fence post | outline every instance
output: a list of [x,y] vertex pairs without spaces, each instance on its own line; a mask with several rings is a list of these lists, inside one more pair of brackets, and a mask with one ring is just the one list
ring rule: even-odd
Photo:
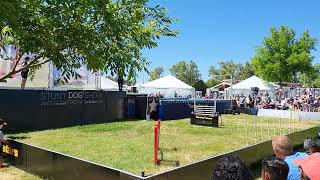
[[254,134],[255,132],[254,136],[255,144],[257,144],[257,136],[256,123],[256,118],[254,118]]
[[263,134],[263,119],[261,116],[260,120],[260,124],[261,122],[260,126],[261,140],[262,143],[264,141]]
[[159,141],[158,136],[158,129],[157,124],[154,128],[154,165],[158,165],[158,139]]

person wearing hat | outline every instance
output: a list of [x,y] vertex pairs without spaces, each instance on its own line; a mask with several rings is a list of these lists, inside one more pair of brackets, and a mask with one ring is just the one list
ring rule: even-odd
[[[2,145],[5,143],[7,143],[4,137],[4,135],[2,131],[1,130],[3,127],[4,126],[8,125],[7,124],[3,119],[0,119],[0,145],[1,151],[2,149]],[[7,166],[5,165],[4,164],[0,159],[0,168],[5,167]],[[1,156],[1,152],[0,154]]]
[[320,165],[320,153],[314,153],[309,156],[310,157],[297,159],[293,162],[298,166],[301,173],[301,175],[300,179],[303,180],[319,180],[320,178],[320,173],[319,169]]

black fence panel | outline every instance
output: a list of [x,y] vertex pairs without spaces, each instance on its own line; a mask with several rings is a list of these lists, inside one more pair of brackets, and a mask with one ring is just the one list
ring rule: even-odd
[[108,91],[107,94],[107,98],[106,98],[108,103],[107,104],[106,110],[107,110],[108,119],[113,120],[120,120],[124,119],[126,115],[125,110],[126,109],[125,106],[126,92],[120,92],[112,91]]
[[[193,107],[194,101],[190,100],[185,100],[173,99],[171,100],[162,100],[160,105],[159,106],[159,115],[160,119],[165,120],[179,119],[186,118],[190,118],[191,116],[191,112],[193,111]],[[231,100],[217,100],[216,103],[216,111],[223,115],[226,109],[230,109],[231,104]],[[197,100],[197,104],[206,105],[214,105],[216,101],[212,100],[200,99],[202,100]]]
[[[145,179],[158,180],[181,180],[179,179],[188,180],[195,180],[193,179],[202,180],[206,180],[210,179],[214,168],[217,162],[223,155],[213,157],[181,167],[151,176]],[[260,165],[263,159],[274,155],[271,144],[271,141],[267,141],[262,143],[231,152],[227,154],[237,155],[251,167],[251,169],[257,169]],[[288,135],[292,142],[295,149],[300,148],[304,141],[308,137],[316,137],[319,127],[315,127],[313,128],[298,132]]]
[[[204,180],[210,179],[213,170],[217,162],[223,155],[211,157],[204,160],[180,167],[147,177],[140,177],[127,172],[97,164],[70,156],[37,147],[22,143],[10,140],[8,145],[1,149],[5,150],[4,157],[15,166],[18,168],[37,175],[44,178],[51,179],[97,179],[134,180],[141,179],[164,180],[178,180],[182,179],[187,180],[191,180],[195,179]],[[256,170],[260,165],[261,161],[265,158],[273,155],[271,144],[271,141],[267,141],[262,143],[234,151],[226,154],[237,155],[250,166],[252,170]],[[295,148],[300,148],[303,143],[305,138],[310,137],[316,137],[319,127],[315,127],[310,129],[290,134],[289,137],[292,141]]]
[[145,119],[146,117],[147,99],[147,95],[145,94],[127,94],[127,107],[126,105],[127,113],[127,118],[132,119]]
[[7,144],[5,148],[9,148],[8,152],[13,152],[13,150],[17,151],[18,153],[15,157],[13,153],[3,153],[5,158],[13,165],[18,168],[39,176],[46,179],[68,180],[73,179],[77,179],[81,180],[83,179],[106,180],[134,180],[143,179],[142,177],[136,176],[126,172],[97,164],[70,156],[48,150],[26,144],[15,141],[9,140],[8,146]]
[[119,120],[123,120],[126,111],[124,103],[125,104],[126,92],[115,92],[80,90],[57,91],[37,90],[14,90],[0,89],[0,117],[6,120],[9,125],[7,129],[17,131],[40,130],[67,127],[70,126],[105,122]]

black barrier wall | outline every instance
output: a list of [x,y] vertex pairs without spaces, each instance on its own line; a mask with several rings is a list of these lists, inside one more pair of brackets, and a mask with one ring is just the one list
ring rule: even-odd
[[77,179],[78,180],[86,180],[90,179],[95,180],[129,180],[140,179],[140,177],[134,175],[126,172],[94,163],[79,159],[74,157],[51,151],[30,145],[10,140],[8,145],[4,147],[10,149],[8,152],[14,150],[18,152],[17,156],[11,155],[6,155],[6,157],[11,164],[18,168],[46,179],[65,180]]
[[[179,179],[188,180],[195,180],[193,179],[202,180],[207,180],[211,178],[212,172],[217,162],[223,155],[220,155],[187,165],[180,167],[161,173],[149,177],[146,179],[157,180],[181,180]],[[260,164],[264,158],[274,155],[271,144],[271,141],[267,141],[262,143],[245,148],[228,153],[227,154],[237,155],[253,169],[260,165]],[[313,128],[298,132],[288,135],[291,140],[293,144],[296,148],[301,146],[307,137],[316,137],[319,127],[315,127]]]
[[125,92],[114,92],[83,90],[54,91],[40,90],[16,90],[0,89],[0,117],[6,120],[9,124],[8,129],[17,131],[36,130],[59,128],[71,126],[106,122],[111,121],[121,120],[125,118],[125,99],[126,95]]
[[[211,157],[204,160],[170,170],[147,177],[142,177],[131,174],[127,172],[97,164],[70,156],[37,147],[14,141],[9,141],[9,146],[4,148],[9,155],[6,156],[12,164],[18,168],[45,178],[52,179],[80,179],[92,179],[97,180],[101,179],[112,180],[135,180],[140,179],[163,180],[195,180],[193,179],[202,180],[210,179],[212,172],[217,162],[223,155]],[[271,144],[271,141],[267,141],[262,143],[248,147],[228,153],[227,154],[237,155],[253,169],[256,169],[264,158],[269,157],[273,155]],[[300,147],[303,143],[305,138],[310,137],[316,137],[319,127],[315,127],[310,129],[290,134],[289,136],[293,143],[294,147]]]
[[[191,116],[191,112],[193,111],[193,107],[194,101],[190,100],[185,100],[174,99],[170,100],[160,100],[161,102],[159,106],[159,118],[162,120],[169,120],[186,118],[190,118]],[[220,100],[220,99],[216,101],[216,110],[220,113],[218,114],[224,114],[224,113],[226,109],[230,109],[231,104],[231,100]],[[209,100],[204,99],[200,100],[197,100],[197,104],[208,105],[214,105],[215,101],[213,100]]]
[[128,119],[145,119],[146,117],[147,99],[147,94],[128,93],[127,93],[127,115]]

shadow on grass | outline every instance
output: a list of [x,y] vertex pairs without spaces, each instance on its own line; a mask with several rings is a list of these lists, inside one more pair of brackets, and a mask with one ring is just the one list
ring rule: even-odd
[[7,138],[14,140],[18,140],[30,138],[31,137],[23,136],[8,136]]
[[[74,124],[57,127],[49,127],[30,129],[13,129],[11,128],[5,129],[5,133],[8,134],[17,134],[35,132],[39,131],[52,130],[65,128],[78,127],[90,125],[94,125],[109,124],[123,122],[131,122],[138,121],[142,121],[145,119],[121,119],[119,120],[108,120],[97,122],[91,122],[88,120],[78,123]],[[155,122],[157,121],[155,120],[154,120]]]
[[180,165],[180,161],[174,160],[159,160],[159,165],[172,166],[174,166],[179,167]]
[[159,161],[159,165],[174,166],[179,167],[180,165],[180,161],[176,160],[172,160],[164,159],[163,152],[175,152],[179,150],[175,147],[170,149],[163,148],[159,148],[160,156]]
[[162,158],[163,156],[163,152],[173,152],[178,150],[179,149],[175,147],[170,149],[164,148],[159,148],[159,152],[160,151]]

